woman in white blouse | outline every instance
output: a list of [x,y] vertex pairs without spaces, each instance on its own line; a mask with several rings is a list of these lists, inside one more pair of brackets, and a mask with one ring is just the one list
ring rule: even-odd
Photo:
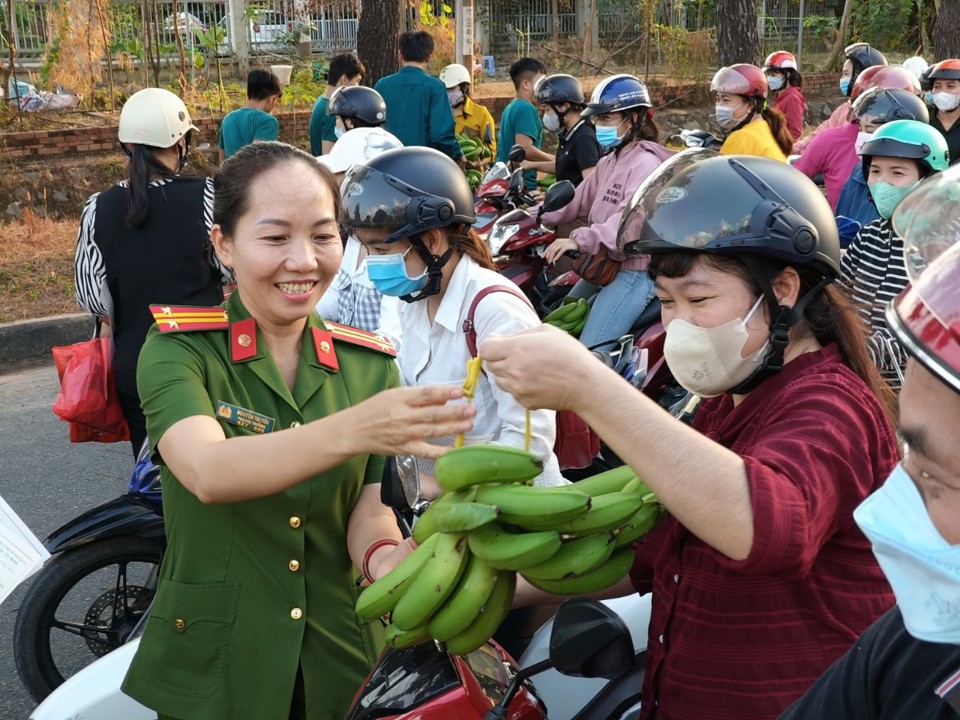
[[[497,271],[488,247],[473,230],[474,209],[471,191],[458,165],[438,151],[420,146],[387,151],[348,172],[341,187],[344,214],[340,223],[366,247],[369,281],[384,295],[400,297],[404,302],[400,309],[403,342],[398,355],[402,378],[408,385],[441,384],[462,385],[466,378],[467,362],[472,358],[471,341],[479,342],[493,334],[508,334],[539,325],[540,320],[519,289]],[[525,446],[526,410],[487,375],[482,373],[473,399],[477,412],[467,443],[494,442],[516,447]],[[553,449],[556,431],[554,411],[539,410],[530,412],[531,434],[530,449],[544,460],[544,472],[535,482],[545,485],[564,484]],[[431,465],[422,465],[421,474],[429,495]],[[454,437],[445,438],[452,446]]]

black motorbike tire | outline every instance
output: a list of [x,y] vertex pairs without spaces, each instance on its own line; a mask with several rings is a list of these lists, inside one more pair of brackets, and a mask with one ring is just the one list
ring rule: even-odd
[[[161,550],[154,544],[138,537],[122,536],[93,541],[55,556],[30,585],[18,611],[13,635],[15,664],[22,683],[34,699],[39,703],[65,680],[56,662],[51,644],[51,632],[57,619],[57,611],[67,594],[85,578],[103,568],[113,565],[126,567],[127,563],[160,564]],[[114,649],[124,643],[140,615],[124,620],[123,630],[127,633],[118,641],[105,643],[100,639],[93,640]],[[147,606],[156,588],[147,588],[148,596],[144,597],[142,586],[138,586],[137,601]],[[88,661],[94,661],[97,656],[91,649]],[[78,638],[91,642],[88,636],[77,634]]]

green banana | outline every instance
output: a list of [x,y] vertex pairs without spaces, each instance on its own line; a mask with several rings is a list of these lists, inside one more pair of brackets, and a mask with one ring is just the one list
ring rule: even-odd
[[427,626],[427,631],[432,638],[443,641],[448,640],[465,631],[476,620],[492,593],[500,573],[471,552],[467,566],[456,588],[443,605],[430,620]]
[[501,512],[501,522],[526,527],[525,522],[530,519],[550,518],[557,522],[578,517],[589,510],[591,502],[590,497],[580,492],[573,486],[568,486],[553,488],[544,488],[519,484],[502,484],[478,487],[476,501],[498,507]]
[[356,614],[366,620],[371,620],[385,615],[392,610],[431,556],[435,548],[437,535],[429,538],[388,573],[364,589],[356,602]]
[[449,504],[474,502],[475,496],[475,488],[469,488],[463,491],[445,493],[432,502],[425,512],[417,520],[413,528],[413,538],[419,545],[439,530],[436,520],[437,507]]
[[386,644],[391,647],[399,649],[408,647],[426,641],[430,639],[425,626],[421,626],[409,631],[400,630],[395,624],[391,624],[386,628],[385,635]]
[[638,493],[614,492],[593,498],[591,508],[586,514],[569,521],[554,524],[549,528],[564,534],[583,536],[612,531],[625,523],[639,510],[643,503],[642,497]]
[[578,303],[575,302],[571,303],[563,303],[544,317],[544,322],[548,323],[552,323],[555,321],[561,320],[568,316],[570,313],[574,311]]
[[619,548],[632,544],[644,536],[654,528],[665,514],[662,507],[656,502],[645,502],[632,518],[615,532],[615,547]]
[[401,630],[412,630],[427,622],[455,588],[465,568],[468,557],[466,534],[437,533],[438,540],[429,558],[396,604],[391,617],[393,623]]
[[547,580],[558,580],[585,574],[598,567],[610,557],[615,548],[615,536],[611,533],[603,533],[565,542],[553,557],[543,563],[523,570],[524,577]]
[[466,445],[452,450],[439,457],[435,465],[435,476],[438,483],[444,490],[455,491],[479,484],[514,482],[527,482],[542,473],[543,462],[536,456],[521,449],[495,444]]
[[461,502],[457,503],[447,503],[436,506],[434,513],[434,521],[439,532],[455,533],[472,531],[496,520],[500,514],[500,509],[493,505],[474,502]]
[[608,560],[595,569],[587,573],[576,577],[557,580],[549,580],[533,578],[528,578],[529,582],[537,588],[553,594],[562,595],[580,595],[599,591],[614,585],[627,575],[631,568],[634,561],[634,550],[630,547],[625,547],[615,551]]
[[446,648],[448,652],[458,655],[466,655],[480,648],[487,642],[503,621],[510,609],[516,585],[516,575],[511,572],[500,572],[490,596],[484,605],[481,611],[466,630],[446,641]]
[[542,532],[512,533],[506,530],[498,523],[492,523],[468,534],[469,545],[472,552],[496,569],[517,571],[543,563],[559,550],[561,541],[558,533],[549,531]]
[[639,478],[634,470],[628,465],[623,465],[576,482],[574,486],[578,490],[593,497],[623,490],[630,481]]

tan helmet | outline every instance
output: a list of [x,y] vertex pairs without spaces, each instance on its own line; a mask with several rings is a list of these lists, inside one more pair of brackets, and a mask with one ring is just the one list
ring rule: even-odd
[[472,79],[467,68],[460,64],[451,64],[443,68],[439,75],[439,79],[443,82],[446,88],[450,89],[458,87],[463,83],[472,84]]
[[124,104],[119,118],[118,138],[121,143],[139,144],[161,148],[168,148],[174,145],[190,131],[198,131],[192,122],[188,111],[182,100],[172,92],[159,88],[146,88],[135,93]]

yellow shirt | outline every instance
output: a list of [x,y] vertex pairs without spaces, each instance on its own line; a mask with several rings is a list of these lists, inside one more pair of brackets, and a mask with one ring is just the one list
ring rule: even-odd
[[770,128],[766,121],[760,119],[751,122],[730,134],[724,142],[720,150],[720,154],[731,155],[750,155],[766,157],[781,161],[786,163],[786,156],[778,145]]
[[[466,134],[479,138],[482,143],[490,148],[492,156],[496,156],[496,130],[492,116],[487,108],[474,102],[470,97],[466,96],[461,115],[455,115],[455,130],[457,134]],[[465,129],[470,131],[465,133]]]

